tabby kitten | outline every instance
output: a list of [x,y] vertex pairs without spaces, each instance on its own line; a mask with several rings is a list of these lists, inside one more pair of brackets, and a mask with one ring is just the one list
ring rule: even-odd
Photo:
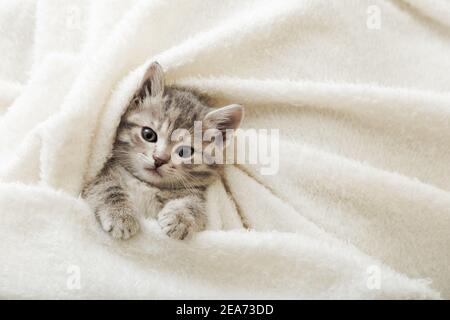
[[[217,109],[210,108],[202,98],[190,90],[164,85],[164,74],[160,65],[155,62],[149,66],[138,89],[121,119],[113,147],[112,155],[96,178],[83,189],[82,195],[92,208],[103,229],[111,234],[114,238],[128,239],[139,231],[138,214],[148,217],[156,217],[163,231],[169,236],[175,239],[183,239],[205,227],[205,189],[218,177],[220,166],[214,163],[208,164],[203,161],[213,155],[204,150],[205,142],[196,145],[189,142],[194,141],[194,121],[201,121],[202,130],[213,129],[223,134],[228,129],[236,129],[240,124],[243,117],[243,108],[237,104]],[[216,137],[222,139],[222,145],[228,137],[224,134]]]

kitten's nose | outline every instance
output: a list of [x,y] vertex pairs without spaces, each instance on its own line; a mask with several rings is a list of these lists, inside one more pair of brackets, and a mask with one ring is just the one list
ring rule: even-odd
[[153,155],[154,163],[154,164],[156,168],[161,166],[169,161],[169,157],[167,156]]

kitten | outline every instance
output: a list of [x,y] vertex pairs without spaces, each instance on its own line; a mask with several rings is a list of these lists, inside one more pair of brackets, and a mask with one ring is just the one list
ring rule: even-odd
[[[120,122],[113,147],[112,155],[96,178],[83,189],[82,195],[92,208],[103,229],[111,234],[114,238],[128,239],[139,231],[137,215],[142,214],[146,217],[156,217],[163,231],[169,236],[175,239],[184,239],[196,231],[202,230],[206,225],[205,206],[205,190],[219,175],[220,166],[199,161],[211,156],[205,149],[184,141],[193,141],[194,121],[202,121],[202,130],[214,129],[221,133],[228,129],[237,129],[243,117],[243,108],[238,105],[232,105],[218,109],[212,109],[206,103],[204,99],[191,90],[164,85],[164,74],[160,65],[154,61],[148,68],[139,88],[130,103]],[[181,129],[187,129],[176,140],[172,135]],[[225,143],[225,134],[219,138]]]

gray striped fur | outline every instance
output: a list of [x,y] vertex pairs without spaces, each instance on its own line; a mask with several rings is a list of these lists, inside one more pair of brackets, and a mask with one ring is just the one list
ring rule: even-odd
[[[175,164],[172,160],[156,169],[153,155],[171,156],[173,150],[170,138],[173,131],[180,128],[187,129],[192,135],[194,121],[203,121],[208,113],[214,110],[208,106],[205,99],[191,90],[170,86],[165,86],[162,69],[157,63],[152,63],[148,69],[142,82],[121,119],[118,127],[111,157],[96,178],[84,187],[82,195],[93,209],[103,229],[116,238],[127,239],[137,233],[139,226],[137,214],[157,218],[162,230],[169,236],[176,239],[184,239],[195,231],[202,230],[206,225],[205,208],[205,190],[219,175],[221,169],[220,165],[194,164]],[[143,139],[141,133],[143,127],[150,127],[158,134],[158,140],[154,144]]]

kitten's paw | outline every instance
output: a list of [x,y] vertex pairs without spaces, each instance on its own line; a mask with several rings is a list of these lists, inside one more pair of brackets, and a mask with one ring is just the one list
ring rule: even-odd
[[181,240],[186,238],[190,236],[194,232],[196,223],[195,219],[191,213],[186,210],[176,211],[163,211],[158,215],[158,222],[164,232],[170,237],[177,240]]
[[111,236],[117,239],[128,239],[137,233],[139,229],[139,224],[135,217],[127,213],[109,213],[105,214],[99,215],[99,219],[102,227],[105,231],[111,234]]

